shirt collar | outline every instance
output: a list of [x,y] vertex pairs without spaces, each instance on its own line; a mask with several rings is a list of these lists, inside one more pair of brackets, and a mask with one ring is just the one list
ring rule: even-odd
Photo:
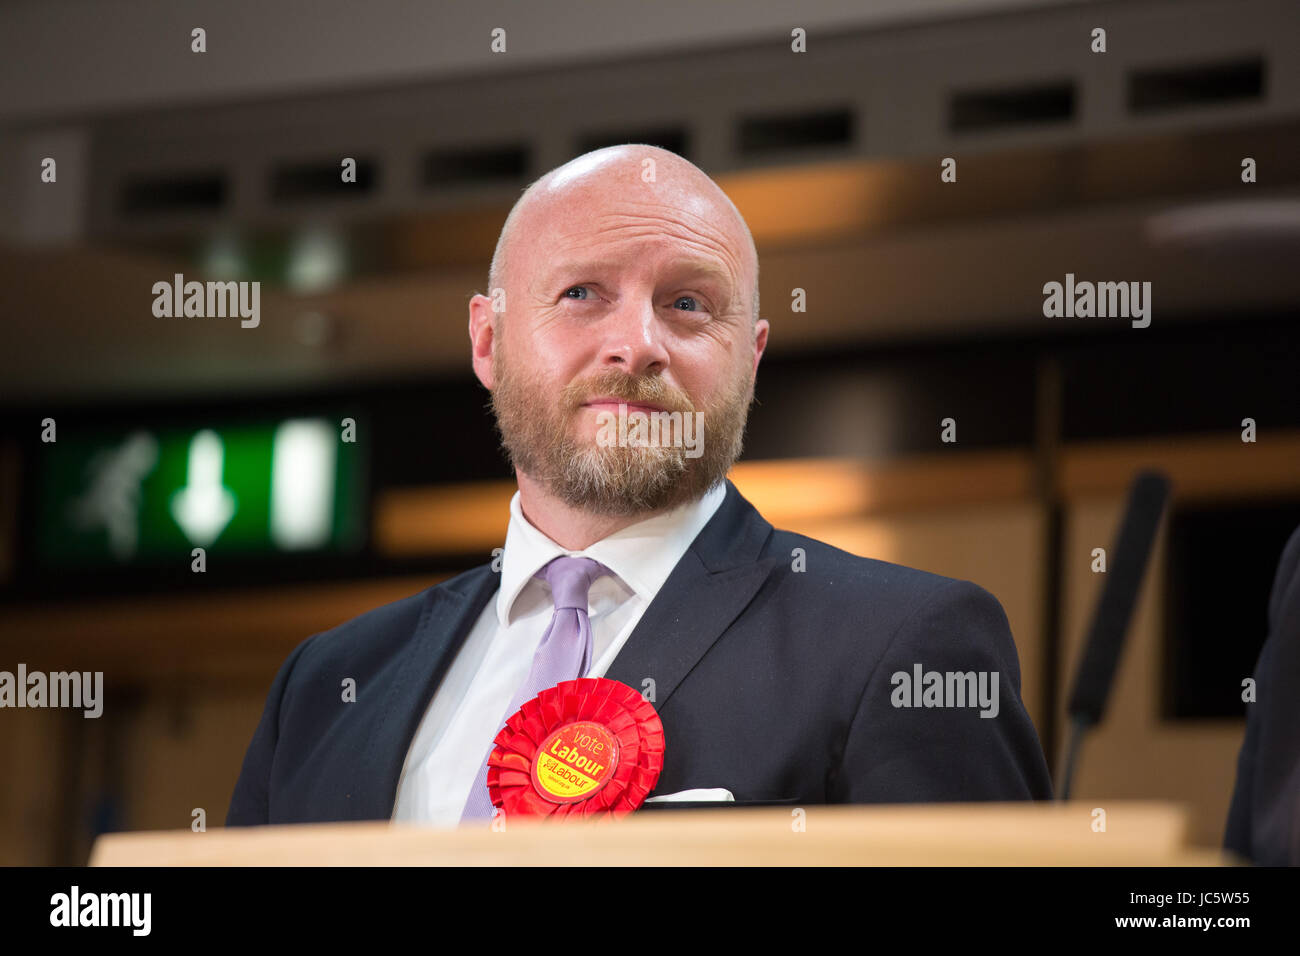
[[510,501],[510,518],[502,557],[501,580],[496,603],[498,621],[503,628],[509,625],[511,608],[535,573],[555,557],[562,555],[591,557],[607,567],[640,597],[652,599],[691,544],[725,499],[726,483],[721,480],[700,498],[626,527],[594,543],[582,551],[571,551],[563,548],[530,523],[522,513],[519,491]]

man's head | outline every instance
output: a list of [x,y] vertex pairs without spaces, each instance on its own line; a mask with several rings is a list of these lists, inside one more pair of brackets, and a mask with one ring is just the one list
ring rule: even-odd
[[[594,514],[631,516],[665,509],[696,498],[723,477],[740,451],[757,365],[767,342],[768,322],[758,319],[758,258],[748,228],[730,200],[702,171],[673,153],[646,145],[625,145],[590,152],[550,172],[529,187],[508,216],[492,260],[489,296],[475,295],[469,307],[474,371],[490,391],[503,443],[515,467],[565,503]],[[703,442],[698,454],[664,439],[652,447],[609,443],[609,414],[618,414],[620,402],[631,412],[702,412]]]

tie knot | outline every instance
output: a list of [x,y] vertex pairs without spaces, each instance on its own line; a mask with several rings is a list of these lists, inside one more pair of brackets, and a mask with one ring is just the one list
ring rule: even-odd
[[605,566],[591,558],[583,557],[561,556],[554,559],[534,574],[535,578],[546,580],[550,586],[555,609],[574,608],[586,613],[588,609],[588,594],[591,583],[597,578],[609,572]]

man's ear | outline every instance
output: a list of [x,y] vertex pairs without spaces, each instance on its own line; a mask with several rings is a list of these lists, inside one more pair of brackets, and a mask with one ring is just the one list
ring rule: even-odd
[[473,369],[480,382],[490,391],[495,387],[492,371],[492,351],[496,329],[492,298],[477,293],[469,302],[469,333],[471,344],[471,360]]
[[752,374],[756,375],[759,362],[766,347],[770,325],[768,321],[760,318],[755,325],[755,336],[754,340],[755,352],[753,362]]

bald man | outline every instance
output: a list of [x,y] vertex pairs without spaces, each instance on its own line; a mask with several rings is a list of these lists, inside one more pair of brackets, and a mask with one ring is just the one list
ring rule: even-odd
[[[599,676],[629,685],[654,706],[665,730],[664,768],[645,807],[1045,799],[1051,787],[1039,740],[1020,699],[1018,657],[998,600],[974,584],[852,555],[805,536],[773,529],[724,477],[738,455],[770,324],[759,317],[757,252],[743,217],[717,185],[691,163],[661,148],[631,145],[592,151],[548,173],[528,188],[507,217],[491,264],[488,295],[474,295],[469,308],[470,362],[490,396],[503,446],[518,479],[502,558],[305,640],[292,653],[274,680],[232,798],[227,825],[381,819],[452,826],[491,818],[485,762],[498,731],[521,703],[561,680]],[[356,701],[339,700],[346,678],[356,680]]]

